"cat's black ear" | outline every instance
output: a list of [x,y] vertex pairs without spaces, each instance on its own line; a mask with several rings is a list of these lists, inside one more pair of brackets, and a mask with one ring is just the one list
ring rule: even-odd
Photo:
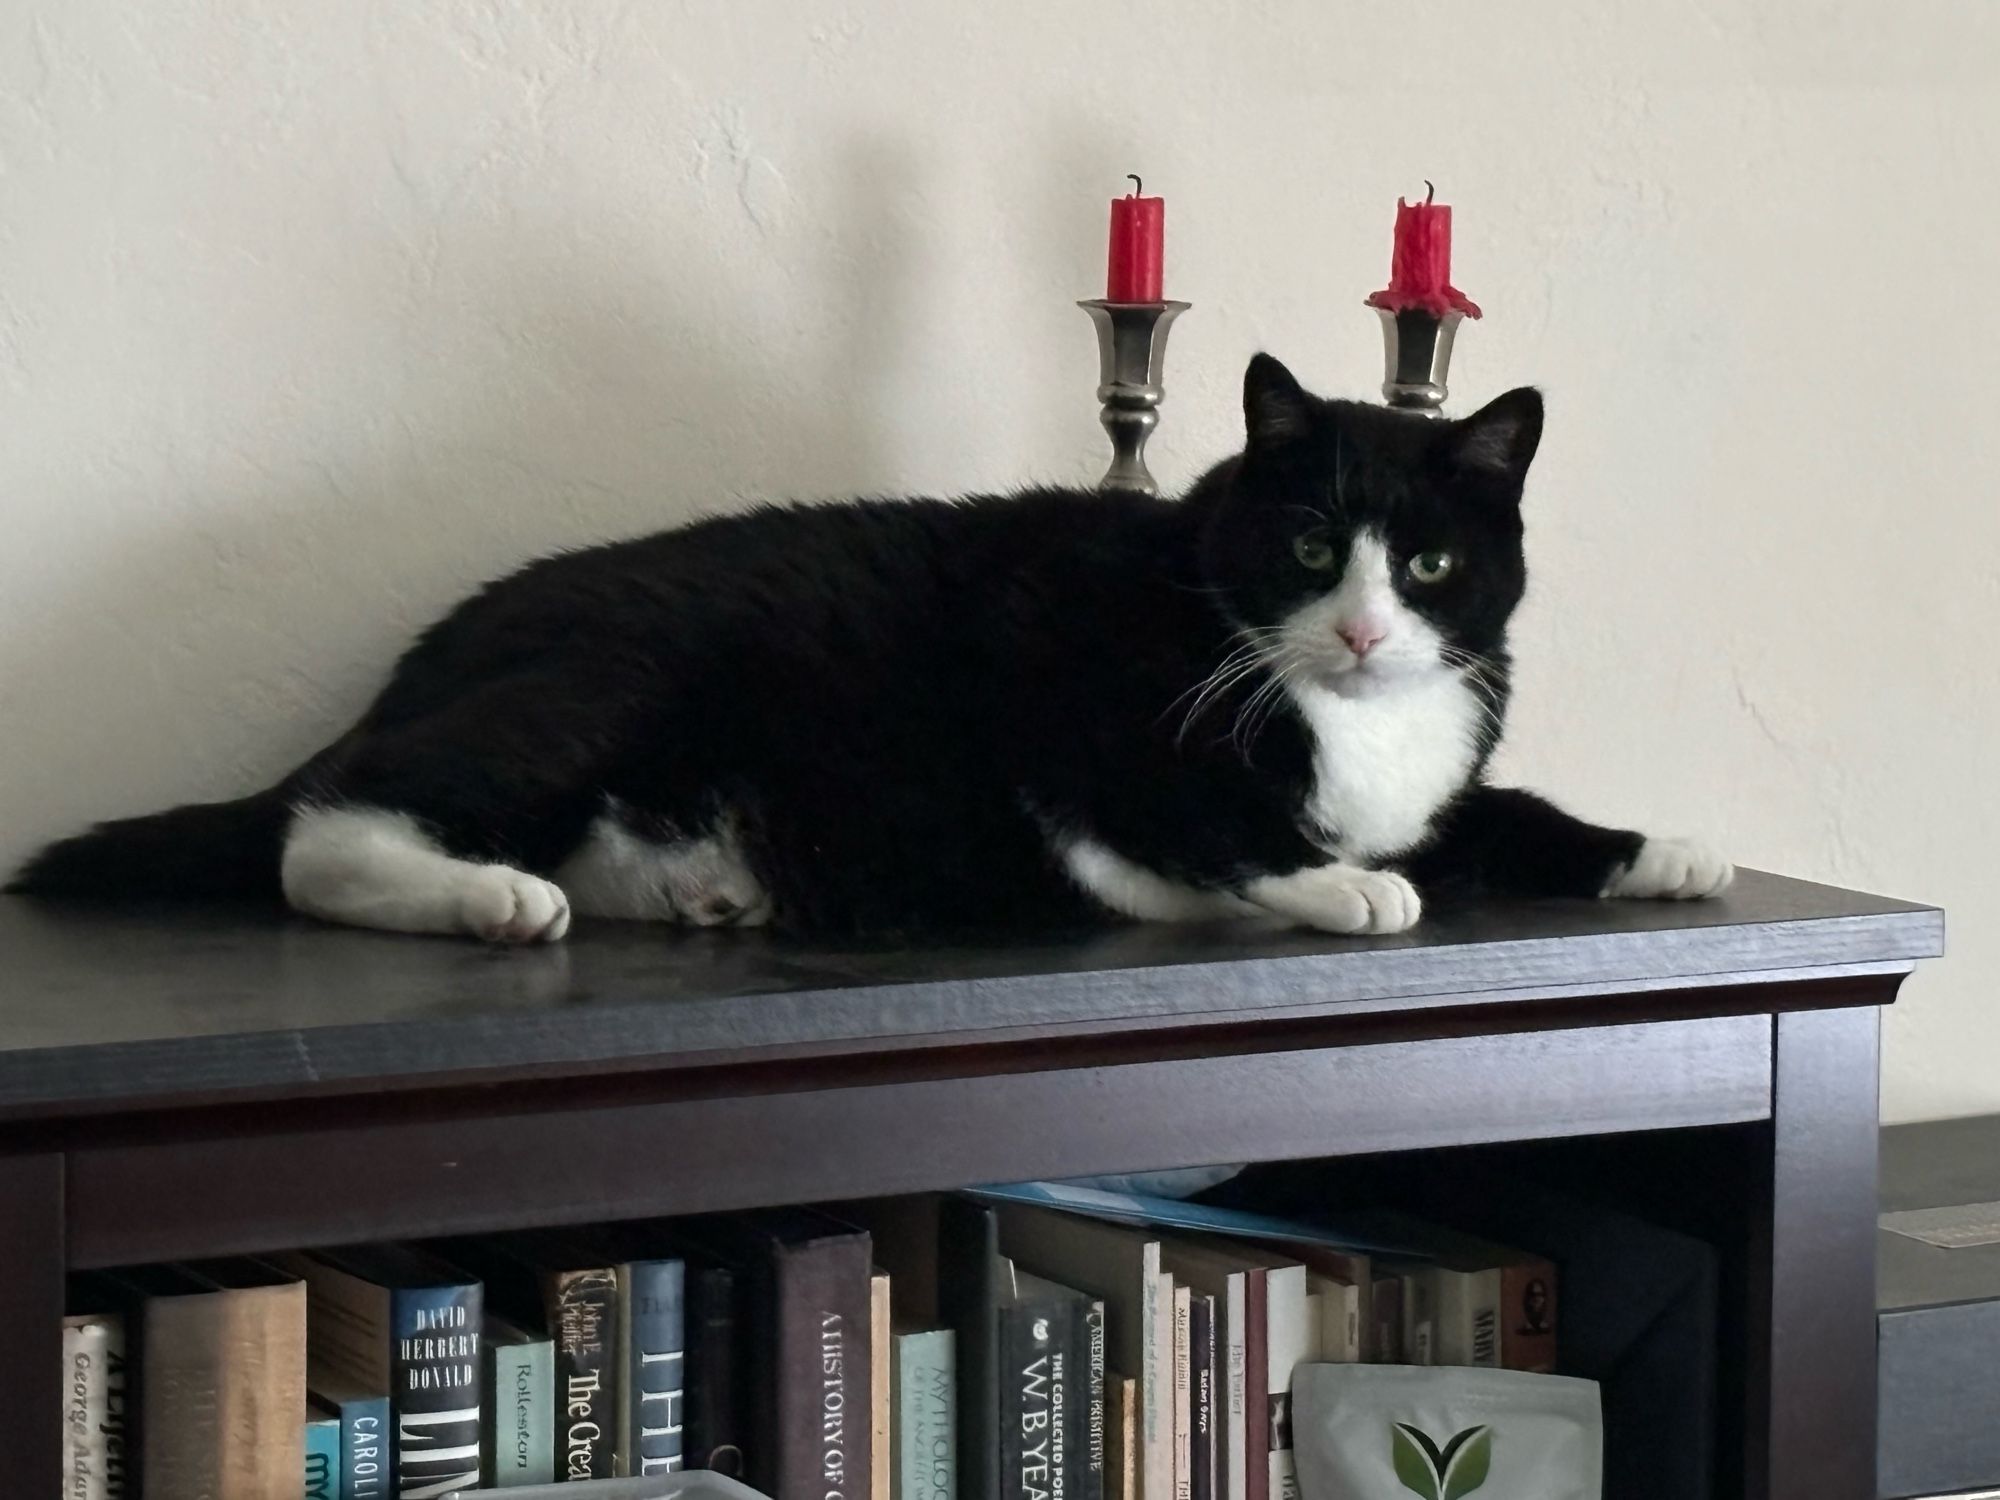
[[1309,431],[1311,400],[1284,363],[1262,351],[1251,359],[1244,378],[1244,403],[1247,439],[1252,447],[1285,442]]
[[1463,470],[1507,478],[1517,484],[1522,481],[1536,452],[1543,428],[1543,403],[1539,391],[1524,386],[1501,395],[1476,412],[1451,424],[1448,448],[1455,465]]

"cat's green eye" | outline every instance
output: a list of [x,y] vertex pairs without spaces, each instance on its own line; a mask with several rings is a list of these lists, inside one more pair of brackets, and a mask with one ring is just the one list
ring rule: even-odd
[[1448,552],[1433,550],[1414,555],[1408,562],[1408,572],[1417,583],[1434,584],[1440,581],[1450,573],[1454,560]]
[[1336,561],[1336,554],[1325,533],[1314,531],[1302,534],[1293,541],[1293,550],[1297,561],[1306,568],[1316,571],[1324,571],[1333,567]]

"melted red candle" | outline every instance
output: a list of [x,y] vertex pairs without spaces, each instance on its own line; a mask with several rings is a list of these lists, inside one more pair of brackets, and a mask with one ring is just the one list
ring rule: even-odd
[[1453,310],[1474,318],[1482,316],[1479,307],[1451,284],[1451,208],[1431,201],[1411,205],[1399,197],[1389,287],[1367,298],[1368,305],[1396,312],[1418,307],[1439,317]]
[[1163,298],[1164,199],[1131,194],[1111,201],[1107,286],[1105,300],[1115,303],[1159,302]]

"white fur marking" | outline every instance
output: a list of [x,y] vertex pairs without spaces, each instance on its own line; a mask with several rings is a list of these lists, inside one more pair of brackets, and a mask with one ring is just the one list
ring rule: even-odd
[[584,841],[556,873],[579,913],[610,918],[686,922],[696,925],[760,925],[770,918],[769,898],[744,858],[732,829],[667,844],[642,838],[621,822],[615,809],[595,819]]
[[515,943],[560,940],[568,930],[571,912],[563,891],[549,881],[503,865],[475,863],[445,854],[408,815],[367,809],[307,807],[295,811],[282,855],[282,883],[288,903],[296,910],[329,921],[402,932],[475,934],[489,941]]
[[1690,900],[1712,897],[1721,893],[1733,881],[1733,865],[1714,851],[1691,839],[1647,837],[1632,864],[1612,877],[1602,895],[1613,898]]
[[1295,923],[1341,934],[1385,934],[1405,931],[1419,920],[1422,903],[1413,885],[1399,873],[1369,870],[1345,863],[1334,863],[1281,876],[1263,877],[1247,885],[1245,894],[1259,906]]
[[[1437,631],[1401,601],[1391,585],[1387,549],[1378,536],[1358,533],[1340,583],[1333,592],[1295,612],[1283,624],[1287,654],[1306,668],[1293,674],[1287,690],[1315,738],[1315,784],[1306,804],[1306,816],[1328,840],[1329,851],[1354,862],[1381,859],[1410,848],[1422,839],[1433,816],[1465,783],[1473,767],[1483,707],[1462,675],[1444,665]],[[1381,631],[1381,642],[1359,659],[1340,638],[1341,628],[1358,623]]]
[[1091,839],[1075,838],[1062,843],[1058,852],[1066,872],[1081,889],[1109,909],[1141,921],[1194,922],[1254,915],[1257,908],[1229,893],[1203,890],[1169,879],[1138,865]]
[[1464,786],[1473,766],[1481,708],[1468,685],[1455,674],[1443,673],[1377,696],[1356,699],[1311,684],[1295,687],[1291,693],[1313,736],[1315,782],[1306,804],[1307,817],[1331,840],[1333,851],[1350,860],[1381,859],[1418,844],[1439,808]]

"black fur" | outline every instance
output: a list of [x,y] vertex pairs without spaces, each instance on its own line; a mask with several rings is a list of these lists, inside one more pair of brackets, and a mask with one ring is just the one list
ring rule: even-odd
[[417,641],[359,725],[279,785],[245,802],[124,820],[49,848],[19,874],[15,890],[119,893],[275,890],[284,811],[296,802],[351,803],[412,813],[452,852],[551,874],[612,797],[655,829],[703,830],[730,809],[781,922],[798,930],[909,930],[1066,921],[1096,914],[1052,861],[1051,831],[1084,831],[1139,864],[1203,887],[1225,888],[1327,861],[1300,818],[1312,771],[1307,730],[1285,705],[1258,721],[1242,715],[1257,675],[1187,716],[1197,688],[1234,647],[1240,627],[1269,625],[1339,580],[1301,567],[1292,546],[1303,528],[1341,542],[1363,523],[1381,528],[1397,556],[1444,546],[1464,561],[1443,584],[1410,599],[1465,658],[1493,714],[1474,780],[1402,862],[1415,878],[1537,893],[1594,894],[1638,851],[1638,836],[1582,825],[1533,798],[1477,784],[1508,701],[1507,623],[1525,584],[1518,499],[1542,425],[1540,397],[1522,390],[1455,424],[1306,396],[1278,362],[1260,355],[1246,375],[1247,450],[1207,475],[1181,503],[1047,489],[955,503],[879,501],[754,512],[536,562],[474,596]]

